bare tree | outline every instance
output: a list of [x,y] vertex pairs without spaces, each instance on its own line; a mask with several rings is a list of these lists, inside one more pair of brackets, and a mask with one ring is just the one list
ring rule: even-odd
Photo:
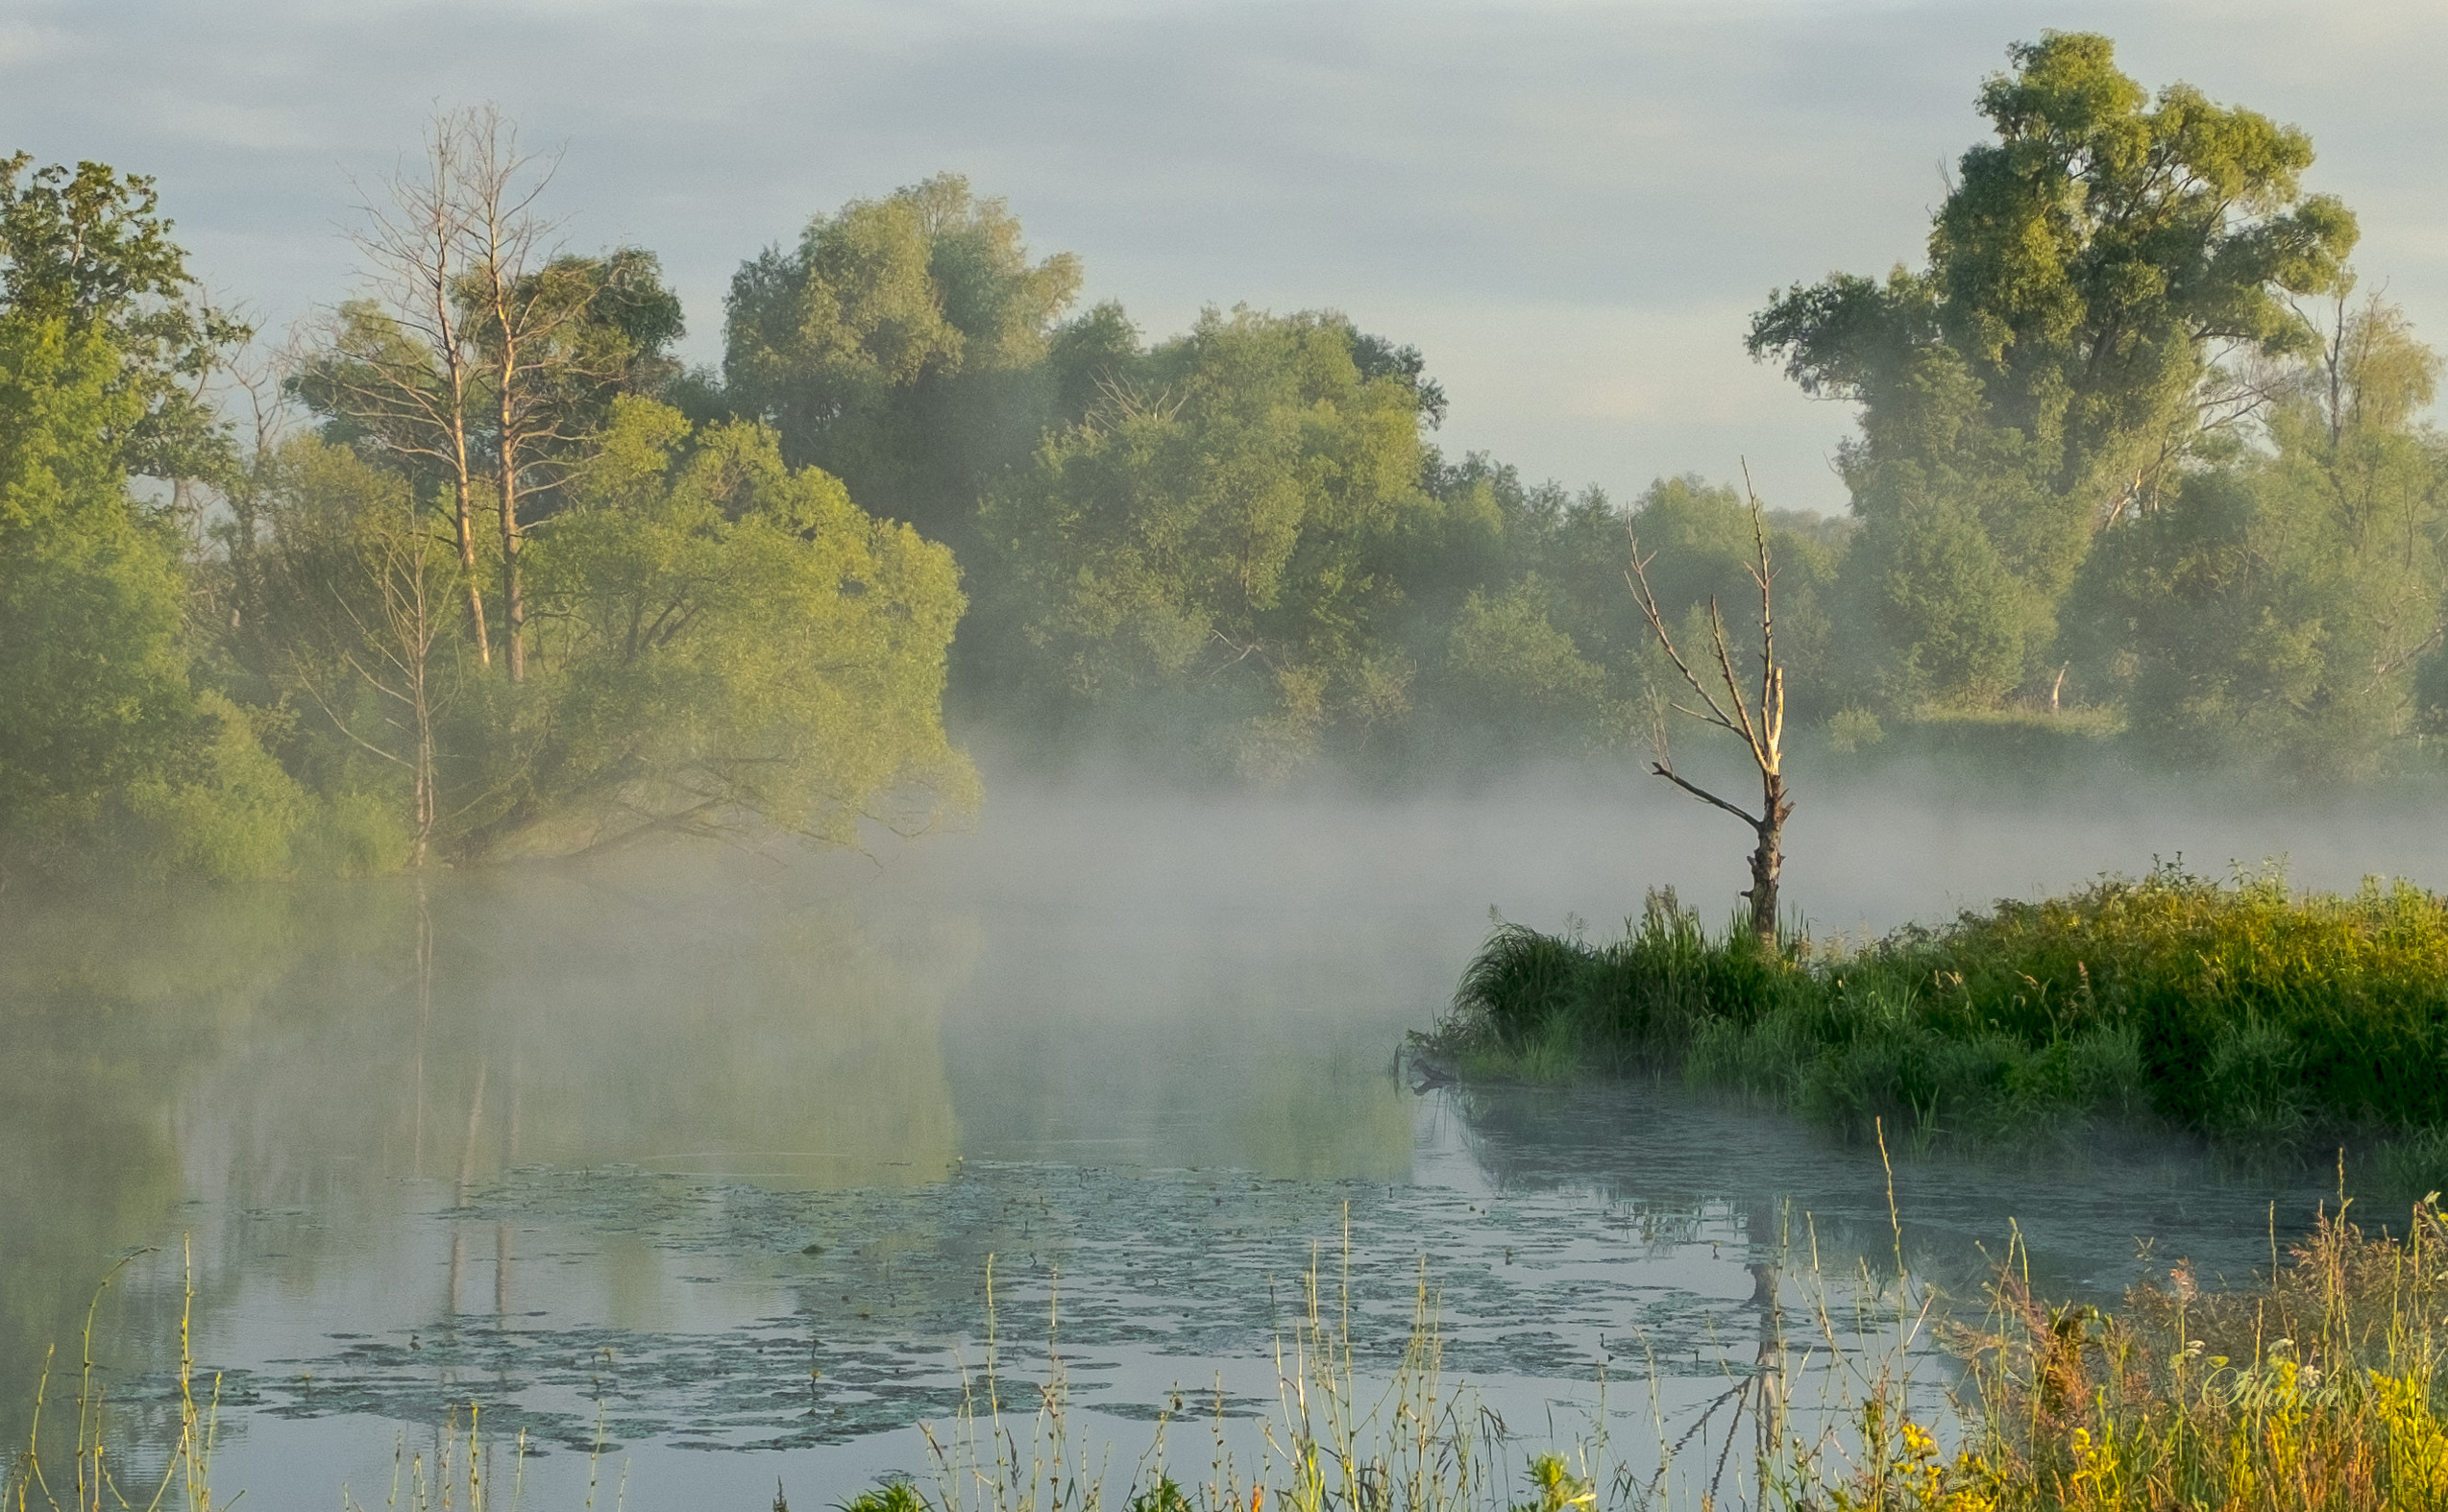
[[582,424],[569,399],[575,386],[612,376],[581,336],[597,284],[549,244],[558,229],[534,208],[557,164],[521,152],[515,128],[494,107],[464,113],[462,178],[468,256],[465,298],[477,322],[476,334],[488,380],[507,667],[511,682],[525,679],[525,604],[520,557],[529,524],[523,516],[523,501],[551,482],[554,460],[568,456]]
[[1641,553],[1634,526],[1628,581],[1657,642],[1700,701],[1700,708],[1676,703],[1676,711],[1731,733],[1743,742],[1758,774],[1762,793],[1757,815],[1679,775],[1674,768],[1663,717],[1654,723],[1652,771],[1696,797],[1740,818],[1753,829],[1757,843],[1750,859],[1751,888],[1741,895],[1749,899],[1752,932],[1765,949],[1776,948],[1782,827],[1794,809],[1781,769],[1781,740],[1784,719],[1784,671],[1776,661],[1773,606],[1773,571],[1764,512],[1751,487],[1746,463],[1744,476],[1754,537],[1755,559],[1746,567],[1759,594],[1760,667],[1755,695],[1748,696],[1731,654],[1724,620],[1714,597],[1708,602],[1713,675],[1703,678],[1678,649],[1645,573],[1651,557]]
[[499,551],[501,641],[509,680],[526,678],[527,606],[521,559],[538,496],[564,480],[595,420],[589,398],[627,375],[632,351],[591,325],[607,275],[603,260],[566,255],[556,242],[559,227],[537,207],[558,164],[521,150],[516,126],[493,106],[444,112],[430,125],[422,172],[389,180],[386,205],[368,204],[359,242],[376,300],[338,310],[327,352],[305,367],[300,386],[319,408],[347,416],[388,449],[423,461],[450,480],[454,537],[475,646],[486,666],[493,661],[478,568],[476,497],[485,493]]
[[453,491],[453,524],[472,643],[481,663],[491,665],[490,639],[478,573],[473,511],[481,460],[471,424],[477,355],[461,307],[471,229],[470,194],[478,134],[492,120],[488,112],[458,110],[436,117],[427,131],[425,160],[420,174],[398,173],[385,183],[387,205],[366,202],[364,226],[354,237],[381,310],[404,340],[389,341],[344,329],[335,333],[335,356],[315,366],[329,406],[355,418],[381,446],[438,467]]

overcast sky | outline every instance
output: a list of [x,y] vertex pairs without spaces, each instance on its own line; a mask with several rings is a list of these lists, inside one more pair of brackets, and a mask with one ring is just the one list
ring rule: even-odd
[[1771,502],[1833,510],[1844,500],[1825,462],[1848,412],[1803,400],[1739,348],[1747,316],[1776,284],[1917,259],[1946,164],[1981,134],[1971,96],[2010,44],[2048,27],[2108,31],[2127,70],[2152,87],[2179,79],[2311,131],[2321,156],[2312,181],[2360,212],[2365,284],[2385,283],[2435,341],[2448,336],[2448,123],[2437,84],[2448,58],[2448,4],[2427,3],[1894,3],[1815,0],[1503,4],[1434,0],[0,0],[0,148],[156,174],[199,274],[278,327],[347,293],[352,186],[390,172],[435,108],[493,101],[566,159],[553,194],[575,245],[652,247],[687,301],[692,358],[718,357],[722,289],[741,259],[797,232],[811,214],[951,168],[1013,205],[1037,250],[1080,254],[1089,299],[1119,298],[1152,338],[1178,330],[1206,304],[1342,308],[1363,327],[1421,347],[1454,401],[1442,445],[1491,451],[1530,474],[1632,493],[1662,473],[1729,474],[1746,454]]

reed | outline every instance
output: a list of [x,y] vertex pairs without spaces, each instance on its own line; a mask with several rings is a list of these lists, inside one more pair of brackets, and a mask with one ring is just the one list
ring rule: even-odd
[[[1864,1451],[1845,1475],[1826,1477],[1792,1505],[1887,1512],[2152,1512],[2164,1508],[2401,1512],[2448,1507],[2448,1419],[2444,1419],[2439,1351],[2448,1293],[2448,1231],[2434,1194],[2414,1206],[2403,1235],[2368,1234],[2336,1211],[2263,1284],[2225,1294],[2204,1293],[2184,1266],[2135,1289],[2118,1311],[2042,1304],[2011,1262],[1995,1285],[1987,1327],[1960,1329],[1956,1345],[1970,1364],[1955,1424],[1919,1422],[1882,1397],[1865,1402],[1854,1418]],[[1946,1427],[1959,1430],[1952,1453],[1940,1448]]]
[[[1897,1217],[1894,1266],[1828,1276],[1808,1222],[1759,1263],[1770,1279],[1756,1355],[1727,1359],[1722,1394],[1671,1415],[1652,1394],[1655,1452],[1619,1453],[1603,1394],[1587,1433],[1540,1445],[1513,1432],[1445,1370],[1436,1295],[1423,1264],[1405,1348],[1383,1379],[1359,1368],[1347,1260],[1338,1282],[1313,1258],[1277,1354],[1278,1402],[1254,1442],[1228,1434],[1220,1386],[1208,1413],[1204,1472],[1177,1478],[1167,1435],[1202,1419],[1178,1402],[1148,1451],[1126,1469],[1075,1430],[1054,1305],[1040,1375],[1016,1380],[1003,1362],[990,1279],[987,1346],[954,1419],[929,1429],[933,1484],[895,1480],[852,1497],[841,1512],[1553,1512],[1748,1507],[1791,1512],[2163,1512],[2168,1509],[2432,1512],[2448,1507],[2448,1413],[2439,1351],[2448,1338],[2448,1220],[2435,1192],[2411,1206],[2401,1232],[2363,1230],[2344,1198],[2265,1275],[2229,1292],[2205,1289],[2187,1265],[2151,1276],[2110,1310],[2037,1297],[2018,1240],[1982,1297],[1957,1306],[1908,1274]],[[10,1475],[10,1504],[93,1512],[171,1506],[220,1512],[208,1476],[217,1413],[196,1392],[182,1316],[181,1435],[159,1480],[123,1490],[89,1367],[81,1378],[74,1468],[45,1466],[39,1430]],[[518,1440],[505,1492],[474,1402],[445,1425],[431,1458],[398,1448],[386,1505],[420,1512],[520,1503],[526,1444]]]
[[39,1506],[58,1512],[103,1512],[107,1508],[151,1512],[181,1505],[192,1512],[219,1512],[210,1489],[210,1465],[218,1435],[220,1380],[215,1375],[208,1399],[197,1400],[192,1345],[193,1279],[191,1248],[183,1244],[182,1295],[177,1373],[178,1430],[159,1479],[149,1486],[123,1483],[118,1457],[110,1451],[105,1388],[97,1381],[93,1347],[94,1325],[103,1296],[143,1250],[125,1256],[106,1273],[90,1299],[80,1337],[81,1353],[71,1452],[64,1475],[44,1458],[43,1418],[48,1402],[52,1374],[49,1353],[39,1377],[28,1442],[0,1482],[0,1501],[19,1512]]

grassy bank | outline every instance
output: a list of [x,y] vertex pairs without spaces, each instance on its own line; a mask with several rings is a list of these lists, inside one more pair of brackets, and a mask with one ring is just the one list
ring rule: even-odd
[[1671,893],[1653,894],[1622,939],[1603,944],[1502,925],[1468,967],[1448,1020],[1415,1046],[1466,1077],[1548,1080],[1645,1071],[1679,1074],[1698,1085],[1738,1089],[1840,1128],[1996,1139],[2073,1121],[2148,1116],[2254,1149],[2320,1148],[2340,1133],[2377,1139],[2387,1175],[2412,1193],[2448,1183],[2448,902],[2407,885],[2369,883],[2351,896],[2293,893],[2276,876],[2221,884],[2166,867],[2139,880],[2112,879],[2045,902],[2005,902],[1936,928],[1914,926],[1852,946],[1796,939],[1771,954],[1741,934],[1714,937]]

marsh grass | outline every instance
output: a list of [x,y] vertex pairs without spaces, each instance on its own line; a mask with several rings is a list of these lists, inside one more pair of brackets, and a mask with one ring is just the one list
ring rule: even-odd
[[[1893,1258],[1829,1276],[1807,1217],[1752,1263],[1764,1281],[1755,1347],[1726,1352],[1722,1392],[1671,1409],[1660,1401],[1658,1360],[1648,1359],[1653,1442],[1623,1454],[1610,1441],[1604,1377],[1584,1434],[1536,1446],[1446,1374],[1437,1299],[1423,1263],[1404,1348],[1387,1375],[1362,1368],[1346,1259],[1337,1283],[1313,1259],[1276,1355],[1278,1401],[1254,1440],[1229,1432],[1221,1385],[1205,1414],[1178,1401],[1146,1451],[1126,1468],[1076,1429],[1061,1351],[1058,1298],[1035,1379],[1008,1375],[994,1326],[991,1261],[986,1351],[950,1423],[928,1428],[934,1484],[896,1479],[851,1498],[840,1512],[1515,1512],[1754,1507],[1807,1512],[2162,1512],[2172,1509],[2430,1512],[2448,1507],[2448,1417],[2443,1417],[2440,1346],[2448,1339],[2448,1227],[2435,1192],[2412,1206],[2403,1232],[2368,1232],[2349,1220],[2345,1199],[2264,1276],[2230,1292],[2205,1289],[2188,1264],[2153,1274],[2114,1310],[2050,1303],[2033,1294],[2020,1240],[2011,1243],[1983,1299],[1957,1306],[1910,1274],[1890,1173]],[[82,1376],[74,1468],[45,1467],[37,1438],[11,1474],[9,1505],[98,1512],[169,1506],[222,1512],[208,1483],[216,1413],[195,1395],[182,1319],[181,1435],[161,1477],[131,1496],[106,1457],[100,1393]],[[479,1512],[504,1494],[474,1403],[444,1425],[431,1458],[398,1448],[386,1506]],[[1167,1435],[1205,1427],[1205,1473],[1176,1478]],[[508,1474],[507,1505],[520,1503],[525,1438]]]
[[2228,1293],[2204,1292],[2186,1265],[2135,1288],[2118,1313],[2042,1303],[2012,1256],[1994,1286],[1986,1324],[1953,1330],[1968,1368],[1948,1425],[1924,1421],[1873,1394],[1855,1412],[1859,1456],[1845,1475],[1824,1477],[1793,1505],[1901,1512],[2100,1512],[2169,1508],[2303,1509],[2307,1512],[2411,1512],[2448,1507],[2448,1421],[2443,1421],[2439,1347],[2448,1323],[2448,1232],[2435,1193],[2414,1206],[2403,1235],[2368,1234],[2336,1211],[2262,1283]]
[[1917,1138],[2000,1142],[2113,1120],[2149,1119],[2187,1127],[2236,1150],[2308,1152],[2339,1133],[2383,1141],[2378,1165],[2409,1197],[2448,1182],[2448,902],[2405,884],[2368,882],[2353,895],[2295,894],[2275,872],[2216,883],[2166,866],[2139,880],[2113,878],[2044,902],[2004,901],[1938,928],[1910,926],[1866,943],[1819,945],[1797,934],[1763,951],[1740,928],[1713,937],[1671,891],[1654,892],[1620,940],[1600,944],[1501,923],[1463,975],[1449,1018],[1416,1044],[1469,1075],[1543,1080],[1648,1070],[1738,1092],[1860,1134],[1879,1120]]
[[107,1428],[105,1390],[96,1378],[92,1332],[103,1296],[142,1251],[123,1256],[104,1277],[91,1296],[81,1333],[71,1451],[67,1467],[44,1461],[43,1416],[49,1401],[53,1371],[48,1353],[39,1378],[28,1443],[0,1482],[0,1502],[16,1512],[41,1506],[53,1512],[184,1508],[190,1512],[219,1512],[209,1483],[210,1463],[218,1438],[220,1378],[214,1376],[208,1397],[198,1401],[192,1349],[192,1252],[184,1246],[177,1377],[178,1430],[159,1478],[149,1485],[126,1482]]

